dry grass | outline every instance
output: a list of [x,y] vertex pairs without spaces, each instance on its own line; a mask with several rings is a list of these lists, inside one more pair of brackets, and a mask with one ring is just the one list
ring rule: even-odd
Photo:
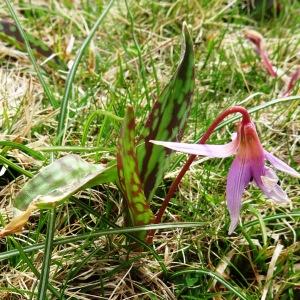
[[[49,283],[66,299],[237,299],[235,293],[213,277],[193,273],[171,277],[179,271],[204,269],[220,274],[223,279],[247,295],[247,299],[296,299],[300,297],[299,255],[300,193],[299,181],[279,173],[280,181],[293,203],[289,206],[279,206],[264,198],[258,188],[252,187],[244,193],[244,203],[241,216],[243,227],[234,236],[226,236],[229,220],[224,201],[225,181],[231,159],[215,160],[200,159],[194,163],[182,182],[180,188],[165,217],[165,222],[205,222],[202,228],[162,230],[155,235],[153,250],[162,259],[160,264],[149,250],[134,250],[123,235],[105,235],[95,239],[86,237],[80,241],[58,245],[53,248]],[[288,73],[300,65],[300,34],[299,23],[300,7],[297,1],[284,1],[282,13],[279,17],[258,21],[240,10],[239,1],[130,1],[130,8],[134,18],[134,32],[140,44],[150,98],[154,100],[169,78],[179,56],[179,37],[182,21],[188,21],[195,41],[196,65],[196,85],[193,110],[185,136],[185,141],[195,141],[221,109],[237,103],[251,108],[278,97],[282,87],[282,81],[268,77],[249,43],[243,37],[243,30],[249,28],[256,29],[265,36],[267,48],[274,65]],[[81,144],[83,128],[88,115],[96,109],[102,109],[122,117],[127,103],[134,105],[141,128],[146,114],[147,101],[136,49],[133,42],[125,4],[121,1],[117,1],[96,35],[78,70],[69,109],[68,129],[63,144],[67,146],[77,146]],[[33,149],[54,147],[59,108],[52,108],[43,94],[43,90],[26,55],[5,42],[0,41],[0,139],[24,143]],[[85,36],[92,26],[102,7],[102,1],[52,1],[35,1],[17,12],[25,29],[40,38],[70,65]],[[88,204],[92,211],[86,211],[71,200],[57,209],[55,238],[64,238],[110,228],[99,216],[104,216],[114,224],[123,225],[122,198],[115,186],[108,185],[79,193],[76,197]],[[299,101],[292,101],[285,104],[278,104],[259,111],[253,115],[264,147],[300,171],[300,110]],[[38,279],[24,258],[24,253],[0,261],[0,299],[34,299],[38,291]],[[45,211],[35,214],[22,234],[0,241],[0,253],[16,249],[16,244],[26,247],[44,242],[47,224],[47,215]],[[114,150],[120,124],[101,115],[90,127],[86,147],[101,146]],[[0,178],[0,206],[4,222],[11,213],[6,208],[24,183],[25,178],[9,168]],[[41,162],[21,152],[2,147],[1,154],[33,173],[40,168]],[[45,65],[45,78],[58,100],[62,96],[66,74]],[[183,160],[177,161],[177,155],[152,205],[154,211],[160,206],[171,179],[175,177]],[[40,273],[42,268],[43,250],[27,252],[28,258]],[[214,134],[211,141],[226,142],[234,126],[229,125]],[[95,162],[112,159],[114,152],[110,151],[99,157],[97,153],[81,154],[87,159]],[[48,164],[55,157],[66,155],[68,149],[57,152],[45,152]],[[0,17],[8,16],[5,4],[0,4]],[[299,83],[292,94],[299,96]],[[168,269],[168,274],[164,274],[161,263]],[[18,2],[14,1],[15,9],[20,8]],[[49,299],[56,298],[49,292]],[[250,223],[260,219],[260,223]]]

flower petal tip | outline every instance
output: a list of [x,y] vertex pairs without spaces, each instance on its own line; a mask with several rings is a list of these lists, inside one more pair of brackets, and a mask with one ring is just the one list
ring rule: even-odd
[[276,201],[276,204],[284,205],[288,205],[292,203],[292,202],[288,197],[287,195],[282,196],[284,197],[273,199],[275,198],[270,199],[273,200],[275,203]]
[[234,221],[232,221],[229,228],[228,233],[228,235],[232,235],[236,228],[238,223],[238,219],[237,221],[232,222]]
[[275,156],[269,152],[265,150],[264,151],[265,157],[275,168],[292,176],[298,178],[300,178],[300,173],[295,170],[280,159]]

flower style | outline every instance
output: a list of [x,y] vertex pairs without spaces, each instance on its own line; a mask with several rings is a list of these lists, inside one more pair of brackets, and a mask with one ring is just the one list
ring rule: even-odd
[[242,195],[245,189],[252,180],[263,192],[267,197],[272,199],[277,202],[282,203],[290,203],[287,195],[278,184],[278,178],[273,170],[265,165],[265,160],[268,160],[274,167],[295,177],[300,178],[300,174],[285,163],[264,149],[261,144],[255,126],[253,122],[243,120],[238,126],[238,132],[233,134],[231,143],[223,145],[195,144],[180,143],[157,141],[150,141],[155,144],[161,145],[174,150],[195,155],[200,155],[210,157],[224,158],[232,155],[236,156],[232,164],[227,178],[226,195],[227,205],[231,218],[231,222],[229,230],[229,235],[233,232],[238,224],[241,207],[241,201]]

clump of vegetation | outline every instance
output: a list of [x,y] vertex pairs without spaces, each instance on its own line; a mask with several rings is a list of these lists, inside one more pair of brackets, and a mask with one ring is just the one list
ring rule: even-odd
[[[210,136],[211,143],[226,141],[232,128],[240,116],[226,117],[239,111],[244,116],[238,132],[240,142],[235,151],[239,160],[243,140],[249,141],[258,132],[262,140],[255,149],[266,149],[289,163],[291,168],[265,151],[264,155],[277,168],[297,177],[299,157],[297,141],[299,134],[299,64],[295,37],[299,29],[295,20],[300,8],[298,2],[276,1],[276,14],[254,19],[255,6],[245,10],[235,3],[229,4],[225,1],[181,2],[94,2],[30,3],[6,1],[0,9],[1,69],[0,163],[1,207],[1,266],[0,289],[4,299],[130,299],[296,299],[299,294],[298,260],[299,218],[299,179],[280,176],[282,189],[270,168],[262,165],[260,177],[252,170],[243,184],[230,182],[241,190],[233,206],[228,201],[230,216],[225,213],[225,184],[230,160],[195,159],[195,154],[208,155],[207,149],[223,149],[217,156],[226,157],[222,145],[212,146],[182,144],[180,140],[205,143]],[[264,193],[275,200],[290,199],[289,204],[281,206],[265,200],[257,187],[248,188],[244,194],[240,222],[241,194],[252,177]],[[192,154],[182,167],[186,156],[174,154],[153,142]],[[181,55],[177,45],[182,31]],[[256,122],[256,129],[251,125],[249,113]],[[246,39],[254,44],[255,53]]]

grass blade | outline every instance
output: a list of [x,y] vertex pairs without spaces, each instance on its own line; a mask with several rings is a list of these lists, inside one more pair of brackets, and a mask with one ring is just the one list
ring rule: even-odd
[[99,26],[102,22],[112,6],[115,0],[111,0],[100,16],[97,20],[90,32],[82,44],[74,60],[72,67],[69,72],[67,77],[65,91],[62,100],[60,110],[59,119],[56,136],[58,145],[61,145],[63,140],[65,131],[67,129],[67,125],[66,118],[67,120],[68,103],[71,96],[72,87],[75,76],[77,70],[82,57],[91,40],[96,32]]
[[25,46],[31,62],[35,70],[37,75],[40,82],[49,101],[54,108],[58,107],[58,104],[53,94],[44,79],[42,73],[38,64],[37,63],[32,50],[27,36],[24,30],[23,29],[21,24],[10,1],[11,0],[5,0],[5,2],[12,18],[13,18],[21,36],[23,38]]
[[42,153],[41,153],[30,148],[22,144],[14,142],[8,141],[0,141],[0,146],[4,146],[6,147],[18,149],[29,155],[34,158],[40,160],[45,160],[45,158]]
[[46,299],[46,295],[48,286],[49,275],[51,263],[52,250],[53,246],[53,240],[55,228],[55,209],[52,209],[48,214],[47,232],[44,251],[44,255],[42,268],[39,285],[37,298],[38,300],[42,300]]
[[131,32],[135,47],[135,48],[137,52],[140,70],[141,71],[142,81],[145,92],[145,98],[146,96],[148,107],[150,104],[150,98],[147,83],[145,67],[143,63],[142,56],[142,52],[137,39],[134,32],[134,18],[130,10],[130,8],[127,0],[125,0],[125,2],[129,18],[130,22]]
[[112,119],[113,120],[120,122],[124,119],[117,116],[110,112],[103,110],[97,110],[95,111],[94,111],[88,116],[86,121],[83,127],[83,130],[81,142],[81,146],[85,146],[86,143],[88,138],[88,134],[90,127],[90,126],[95,119],[99,116],[106,116]]
[[[88,238],[92,238],[95,239],[105,235],[114,234],[124,234],[133,233],[145,230],[149,231],[150,230],[174,229],[177,228],[194,228],[201,227],[206,223],[198,222],[186,222],[184,223],[177,222],[173,223],[155,224],[148,225],[131,227],[110,229],[95,231],[90,233],[84,234],[79,234],[74,236],[66,237],[55,239],[53,245],[63,245],[63,244],[79,242]],[[19,255],[19,250],[11,250],[4,252],[0,253],[0,261]],[[44,243],[37,244],[25,247],[22,249],[27,253],[39,250],[44,248]],[[151,248],[150,246],[147,247]]]
[[[281,103],[289,102],[294,101],[298,101],[300,100],[300,96],[288,96],[290,97],[285,97],[274,99],[270,101],[263,103],[257,106],[253,107],[248,110],[250,114],[252,114],[261,110],[263,110],[274,105]],[[233,117],[231,117],[221,123],[216,129],[217,130],[222,128],[229,124],[231,124],[241,118],[241,115],[237,115]],[[203,135],[206,129],[204,129],[198,136],[197,140]]]
[[[18,243],[18,241],[13,238],[11,239],[15,247],[19,252],[20,256],[38,279],[40,279],[40,274],[32,262],[27,255],[23,250],[22,246]],[[57,299],[61,299],[61,296],[59,292],[49,283],[48,284],[48,288],[51,292]]]
[[[15,24],[5,20],[0,20],[0,39],[1,39],[13,45],[18,49],[22,51],[26,50],[26,46],[24,40],[22,36],[15,25]],[[36,52],[34,53],[46,58],[46,59],[50,57],[54,54],[52,50],[44,43],[39,39],[38,39],[26,32],[26,36],[29,42],[30,48]],[[47,62],[63,67],[63,69],[66,69],[66,66],[62,60],[57,56]]]
[[8,159],[1,155],[0,156],[0,164],[7,165],[9,167],[10,167],[19,173],[24,175],[30,178],[33,176],[30,172],[20,167],[16,164],[12,162]]

